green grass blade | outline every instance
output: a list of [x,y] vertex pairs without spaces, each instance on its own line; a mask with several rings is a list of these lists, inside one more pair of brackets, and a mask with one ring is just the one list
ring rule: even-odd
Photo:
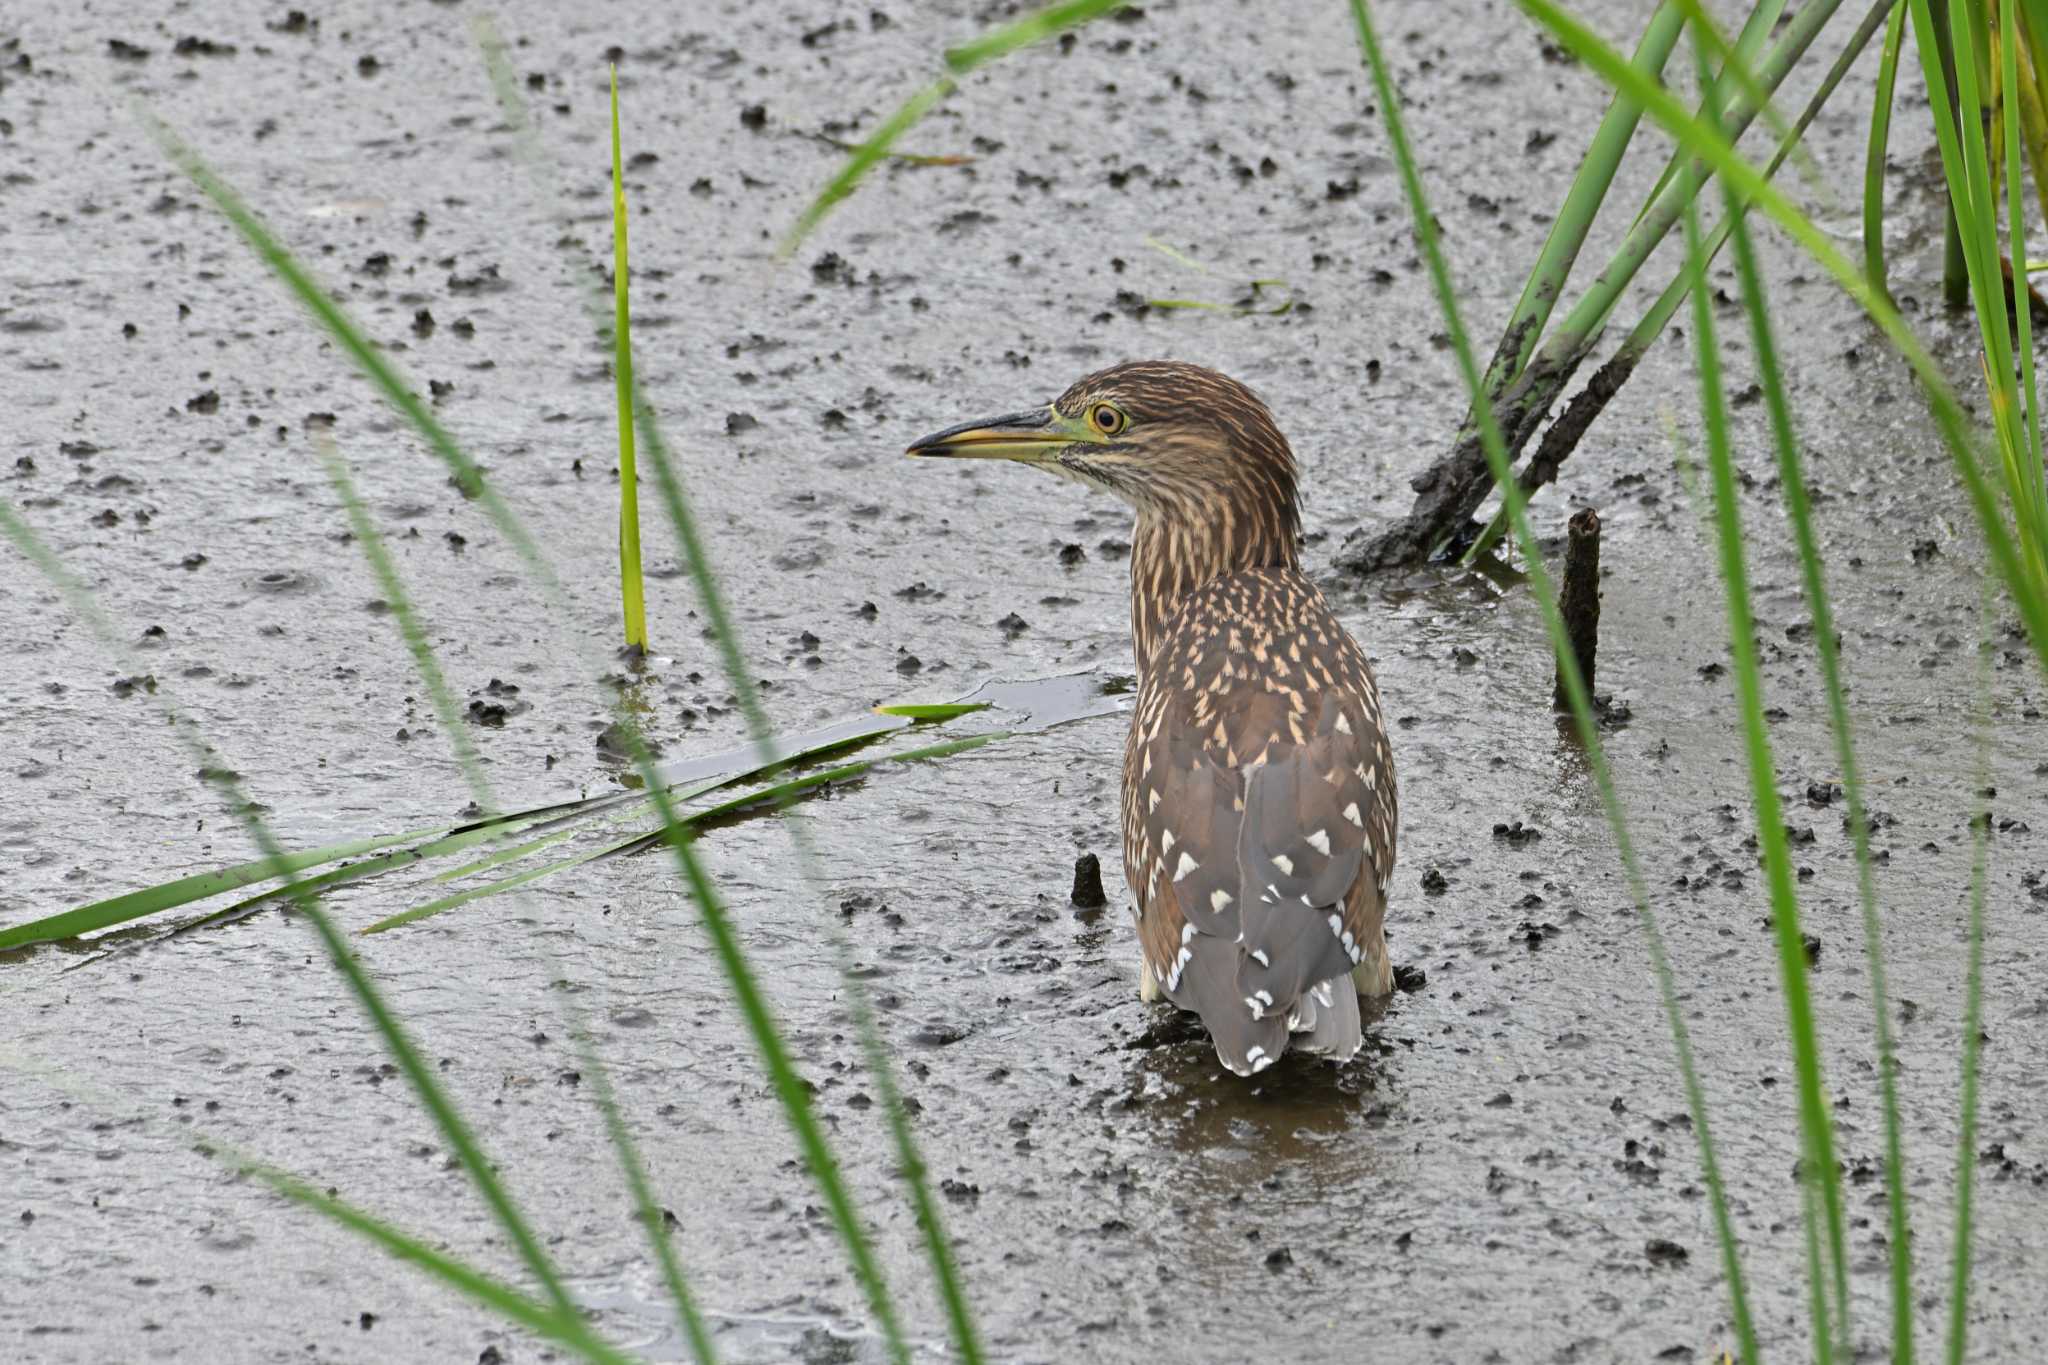
[[644,654],[648,646],[641,560],[633,402],[635,387],[630,331],[627,205],[623,185],[616,65],[610,70],[610,108],[615,312],[613,330],[613,362],[616,386],[620,487],[619,557],[626,647]]
[[[310,892],[294,889],[298,906],[318,936],[332,964],[337,968],[485,1201],[562,1317],[574,1317],[577,1311],[552,1264],[481,1152],[478,1144],[403,1029]],[[214,785],[230,796],[238,819],[272,864],[272,875],[296,884],[287,856],[247,795],[239,779],[187,715],[174,704],[167,689],[151,695],[170,722],[170,729]],[[132,655],[85,588],[12,508],[0,502],[0,529],[62,594],[68,606],[114,655],[132,664]]]
[[[636,381],[632,398],[633,411],[655,471],[661,501],[698,591],[699,600],[727,678],[733,688],[757,751],[765,760],[772,756],[773,735],[698,526],[658,421]],[[970,1365],[981,1358],[978,1343],[937,1214],[920,1220],[920,1228],[951,1321],[956,1347]],[[872,1258],[848,1210],[834,1219],[895,1355],[906,1351],[878,1273],[860,1273],[863,1265],[874,1271]],[[520,92],[501,48],[486,27],[481,44],[494,87],[510,121],[530,147],[529,165],[543,165]],[[871,1067],[889,1065],[865,990],[858,980],[843,973],[844,993]],[[796,852],[799,870],[808,882],[822,881],[818,861],[801,820],[785,821]],[[921,1208],[929,1203],[928,1193],[921,1191],[925,1168],[913,1145],[899,1147],[899,1167]],[[836,919],[830,919],[826,930],[844,962],[851,949]],[[894,1086],[885,1077],[875,1081],[887,1111],[894,1093]],[[910,1141],[908,1124],[891,1119],[891,1133],[901,1144]],[[779,1038],[756,1036],[761,1049],[780,1048]],[[747,1014],[750,1030],[767,1020],[766,1014]],[[656,805],[671,813],[674,805],[660,792]],[[823,1188],[826,1168],[812,1164],[815,1177]],[[665,815],[664,823],[674,837],[673,821]]]
[[1826,1323],[1815,1325],[1823,1344],[1847,1341],[1846,1255],[1831,1122],[1823,1093],[1818,1037],[1812,1011],[1804,945],[1774,759],[1766,727],[1751,601],[1727,421],[1720,358],[1696,208],[1688,206],[1684,221],[1688,258],[1696,277],[1691,295],[1705,444],[1711,478],[1720,564],[1726,594],[1731,651],[1758,838],[1763,855],[1795,1070],[1804,1159],[1802,1179],[1816,1184],[1826,1213],[1827,1244],[1834,1272],[1838,1320],[1832,1332]]
[[[1510,522],[1526,560],[1529,582],[1558,662],[1574,721],[1624,868],[1643,931],[1691,1114],[1744,1362],[1759,1360],[1739,1253],[1713,1143],[1706,1104],[1659,927],[1600,740],[1588,689],[1566,635],[1554,589],[1527,518],[1525,501],[1512,475],[1503,438],[1469,343],[1435,225],[1406,134],[1400,102],[1373,29],[1366,0],[1350,0],[1354,24],[1432,284],[1473,409],[1487,461],[1508,505]],[[1662,89],[1645,80],[1644,89]]]
[[318,934],[334,965],[338,968],[437,1127],[519,1253],[560,1314],[567,1317],[578,1313],[547,1253],[491,1167],[474,1135],[438,1082],[401,1021],[382,998],[328,916],[307,899],[298,906]]
[[[1914,1357],[1910,1227],[1907,1202],[1905,1162],[1897,1093],[1896,1066],[1864,788],[1842,678],[1836,627],[1806,485],[1806,477],[1766,302],[1762,277],[1740,202],[1733,202],[1725,221],[1733,225],[1735,263],[1778,459],[1780,482],[1798,553],[1848,811],[1847,818],[1852,839],[1876,1033],[1884,1127],[1894,1365],[1911,1365]],[[1893,9],[1891,22],[1896,32],[1902,9]]]
[[965,75],[982,65],[1003,58],[1020,49],[1040,42],[1125,6],[1132,0],[1062,0],[969,42],[947,50],[943,58],[949,70],[956,76]]
[[1971,814],[1972,852],[1963,1028],[1954,1250],[1952,1263],[1947,1348],[1948,1365],[1963,1365],[1967,1357],[1968,1304],[1973,1256],[1974,1208],[1979,1061],[1982,1032],[1982,970],[1991,819],[1988,798],[1990,773],[1991,683],[1990,675],[1992,606],[1987,583],[1977,682],[1977,743],[1975,796],[1986,803]]
[[[1761,0],[1751,8],[1737,39],[1737,46],[1746,56],[1746,60],[1753,60],[1757,49],[1777,24],[1783,10],[1783,0]],[[1633,221],[1640,222],[1669,185],[1683,163],[1682,156],[1675,154],[1668,159]]]
[[468,733],[454,696],[440,668],[416,608],[408,594],[382,536],[370,518],[345,465],[331,441],[323,439],[318,442],[324,467],[345,507],[353,534],[372,570],[384,598],[398,622],[403,637],[445,735],[464,774],[477,807],[489,814],[497,805],[483,776],[480,757]]
[[715,1365],[718,1357],[709,1332],[685,1278],[666,1231],[664,1215],[655,1198],[646,1169],[621,1112],[607,1072],[585,1029],[575,1030],[584,1074],[590,1082],[621,1170],[626,1179],[640,1221],[657,1260],[683,1332],[698,1365]]
[[374,935],[423,920],[468,903],[523,887],[548,876],[583,865],[631,846],[646,836],[637,834],[625,839],[444,896],[426,904],[379,919],[358,931],[364,935]]
[[[1596,416],[1607,400],[1631,375],[1689,294],[1691,274],[1682,261],[1670,283],[1600,371],[1601,379],[1573,398],[1572,404],[1594,404]],[[1885,19],[1880,6],[1867,15],[1773,151],[1761,174],[1767,179],[1773,177],[1784,164]],[[1488,556],[1507,531],[1505,508],[1499,508],[1461,559],[1461,565],[1470,567]],[[1519,477],[1525,498],[1554,476],[1557,457],[1550,453],[1551,434],[1547,434],[1536,458],[1526,465]],[[1727,240],[1733,220],[1725,215],[1710,232],[1705,250],[1710,263]],[[1577,424],[1581,432],[1590,424],[1590,417]]]
[[1889,297],[1883,235],[1885,178],[1894,90],[1904,32],[1905,0],[1895,0],[1887,24],[1886,36],[1876,83],[1866,154],[1863,210],[1864,269],[1871,290]]
[[[1618,93],[1611,101],[1580,164],[1510,318],[1485,378],[1489,393],[1497,394],[1518,375],[1535,347],[1612,184],[1614,176],[1641,120],[1641,105]],[[1682,30],[1684,20],[1674,0],[1662,0],[1642,34],[1631,62],[1650,76],[1660,76]]]
[[0,951],[42,942],[74,938],[225,893],[290,872],[297,872],[426,838],[441,832],[437,829],[425,829],[331,845],[273,858],[267,857],[133,891],[12,926],[0,928]]
[[382,1220],[322,1191],[293,1175],[259,1162],[239,1161],[236,1168],[260,1180],[285,1197],[323,1215],[507,1319],[597,1365],[633,1365],[631,1358],[595,1338],[581,1316],[549,1307],[463,1263],[440,1252]]
[[860,143],[849,155],[847,161],[804,210],[778,246],[778,256],[787,261],[830,212],[853,193],[875,165],[888,156],[895,142],[956,88],[953,79],[942,77],[916,91],[883,121],[872,136]]
[[796,1071],[773,1016],[731,924],[724,902],[693,851],[691,835],[675,806],[656,779],[651,762],[634,729],[628,736],[639,751],[635,758],[662,823],[662,830],[713,945],[811,1176],[821,1194],[891,1356],[898,1365],[909,1365],[909,1351],[880,1267],[812,1107],[806,1086]]
[[1662,87],[1636,79],[1625,59],[1553,0],[1515,0],[1519,6],[1609,84],[1626,85],[1643,103],[1648,114],[1771,218],[1864,309],[1919,378],[1932,415],[1952,458],[1997,572],[2015,601],[2044,672],[2048,674],[2048,582],[2036,581],[2002,516],[1991,484],[1987,481],[1960,405],[1931,354],[1886,299],[1871,289],[1861,273],[1813,222],[1739,154],[1718,131],[1708,129]]
[[473,462],[392,365],[237,193],[172,129],[138,105],[138,116],[167,156],[207,196],[395,410],[410,423],[452,472],[465,496],[477,499],[531,572],[554,594],[559,594],[559,582],[537,544]]
[[[1673,158],[1681,166],[1628,229],[1620,245],[1559,324],[1543,340],[1517,380],[1499,397],[1489,394],[1516,455],[1597,342],[1611,314],[1650,255],[1656,250],[1704,183],[1708,168],[1697,156],[1681,152]],[[1754,76],[1760,91],[1767,95],[1779,88],[1843,0],[1810,0],[1787,24]],[[1758,112],[1754,102],[1742,101],[1724,117],[1731,138],[1739,138]],[[1461,510],[1471,514],[1500,481],[1496,478],[1471,481]],[[1463,426],[1455,452],[1453,484],[1467,484],[1462,457],[1471,445],[1472,423]],[[1668,95],[1660,82],[1639,71],[1629,90],[1651,88]],[[1458,528],[1432,526],[1434,555]]]
[[[2014,258],[2024,257],[2026,188],[2022,170],[2024,145],[2020,128],[2021,99],[2017,63],[2020,46],[2017,4],[2010,1],[2000,6],[2001,32],[2000,45],[2004,139],[2008,236]],[[2014,488],[2024,502],[2040,505],[2043,497],[2043,470],[2038,398],[2032,330],[2032,311],[2024,278],[2016,271],[2011,288],[2015,306],[2010,310],[2019,339],[2019,386],[2023,394],[2024,427],[2015,462],[2020,476]],[[2006,287],[2002,277],[1998,285],[2002,296]]]
[[841,168],[803,211],[778,248],[779,256],[787,260],[832,209],[852,194],[877,163],[890,155],[895,142],[955,88],[955,79],[982,65],[1122,7],[1131,0],[1065,0],[948,51],[943,59],[951,75],[937,79],[914,93],[877,128],[875,134],[857,146]]

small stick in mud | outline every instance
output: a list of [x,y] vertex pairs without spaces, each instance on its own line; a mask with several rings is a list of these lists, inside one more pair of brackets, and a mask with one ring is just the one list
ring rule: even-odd
[[[1596,510],[1588,507],[1574,514],[1568,524],[1568,535],[1560,606],[1565,631],[1590,697],[1594,688],[1600,607],[1599,582],[1600,519]],[[1561,666],[1555,677],[1553,704],[1557,711],[1567,711],[1571,708]]]
[[1095,854],[1085,852],[1076,861],[1070,900],[1074,906],[1085,909],[1099,909],[1107,903],[1101,876],[1099,860]]

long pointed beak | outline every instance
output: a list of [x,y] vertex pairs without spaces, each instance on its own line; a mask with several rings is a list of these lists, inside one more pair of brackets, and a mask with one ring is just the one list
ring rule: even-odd
[[1059,448],[1080,439],[1063,425],[1054,409],[1048,407],[960,424],[915,441],[905,451],[911,457],[1002,459],[1027,462],[1044,462],[1054,459]]

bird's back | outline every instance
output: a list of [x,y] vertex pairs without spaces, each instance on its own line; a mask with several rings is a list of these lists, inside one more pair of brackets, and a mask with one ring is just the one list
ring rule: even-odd
[[1212,579],[1177,601],[1146,661],[1125,755],[1123,838],[1127,879],[1137,903],[1141,944],[1150,974],[1177,1005],[1200,1013],[1226,1066],[1244,1075],[1265,1068],[1301,1033],[1298,1045],[1347,1059],[1360,1043],[1359,1013],[1350,973],[1372,994],[1384,994],[1390,981],[1382,931],[1385,888],[1394,863],[1397,810],[1394,776],[1371,667],[1316,587],[1292,567],[1245,569]]

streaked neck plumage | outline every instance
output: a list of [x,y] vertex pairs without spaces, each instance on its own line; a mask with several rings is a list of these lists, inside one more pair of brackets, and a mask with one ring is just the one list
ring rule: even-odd
[[1131,557],[1132,626],[1137,674],[1141,683],[1149,668],[1154,649],[1183,598],[1212,579],[1248,569],[1266,567],[1300,568],[1297,544],[1299,519],[1291,470],[1241,465],[1231,483],[1187,492],[1159,490],[1139,506]]

